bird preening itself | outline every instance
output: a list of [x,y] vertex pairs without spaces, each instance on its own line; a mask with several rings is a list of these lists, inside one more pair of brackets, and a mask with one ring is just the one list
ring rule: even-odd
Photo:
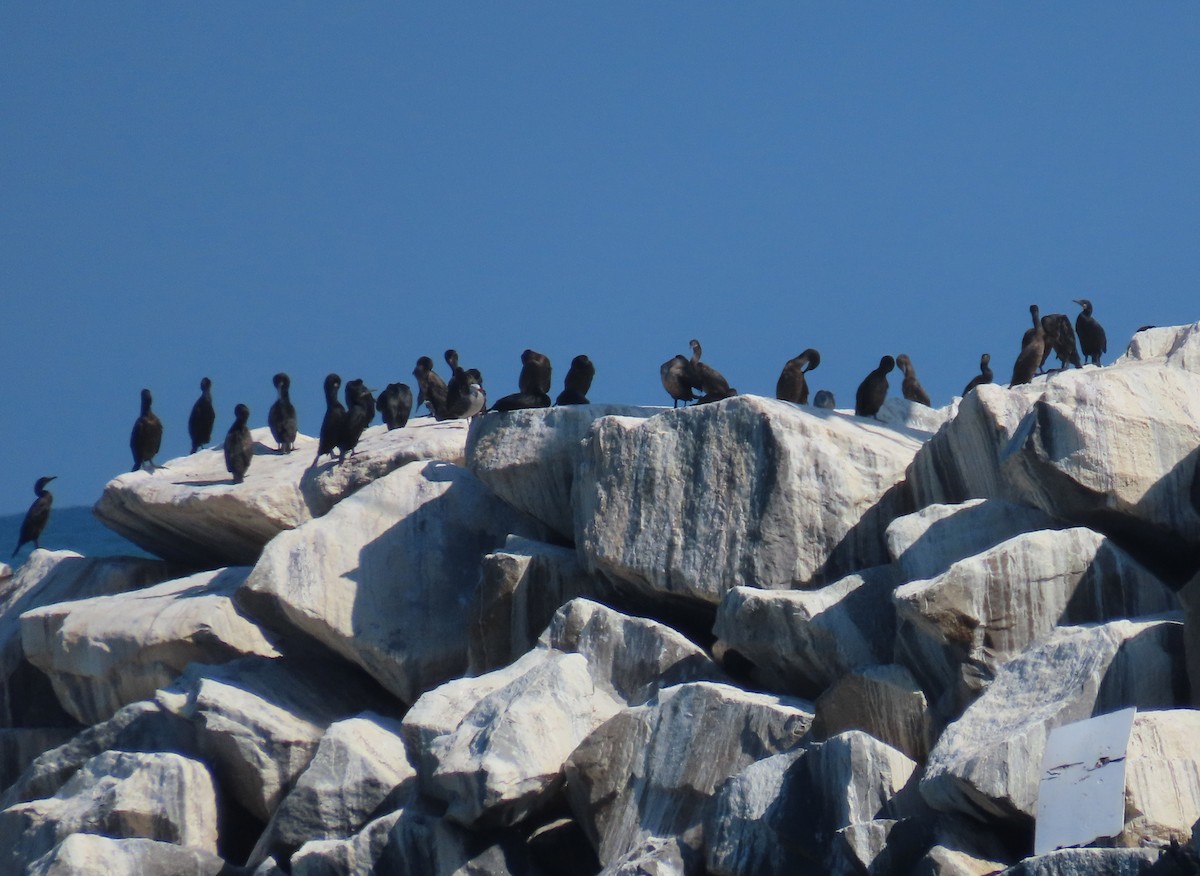
[[505,411],[549,407],[551,403],[549,393],[551,386],[552,365],[549,358],[543,354],[527,348],[521,355],[522,367],[518,381],[518,392],[502,397],[493,405],[492,410]]
[[357,378],[348,382],[345,389],[346,413],[342,423],[341,432],[336,442],[339,452],[339,462],[345,459],[347,454],[353,455],[364,431],[374,418],[376,411],[375,399],[372,391],[368,389],[362,379]]
[[662,385],[674,401],[673,408],[677,408],[680,401],[688,402],[696,400],[690,380],[690,364],[688,359],[681,355],[677,355],[660,366],[660,374]]
[[902,395],[906,400],[927,406],[931,406],[930,398],[918,379],[913,365],[910,358],[907,354],[900,354],[895,361],[897,366],[904,375],[902,383]]
[[1033,327],[1025,332],[1022,341],[1022,349],[1014,365],[1010,386],[1015,386],[1029,383],[1039,368],[1044,358],[1046,340],[1044,330],[1039,315],[1039,309],[1036,304],[1029,307],[1033,322]]
[[411,389],[406,383],[389,383],[378,397],[377,404],[382,420],[389,431],[399,428],[403,428],[407,423],[412,409],[413,399]]
[[447,385],[439,375],[433,371],[433,360],[427,356],[422,356],[417,361],[413,373],[414,378],[418,385],[417,410],[423,404],[427,405],[429,413],[439,420],[444,419],[443,412],[446,403]]
[[1040,370],[1044,371],[1046,362],[1051,352],[1055,352],[1060,364],[1059,371],[1065,369],[1068,364],[1079,367],[1081,363],[1076,342],[1076,337],[1068,317],[1064,314],[1047,314],[1040,318],[1045,340]]
[[268,411],[268,426],[277,445],[277,452],[289,453],[293,450],[298,431],[298,420],[296,410],[290,399],[290,378],[288,374],[281,372],[274,375],[273,382],[277,392],[277,398]]
[[886,375],[894,369],[896,364],[893,357],[886,355],[881,358],[879,366],[867,375],[858,387],[856,394],[855,415],[869,417],[876,417],[885,400],[889,385]]
[[143,388],[141,392],[141,412],[134,424],[130,440],[130,446],[134,462],[131,472],[136,472],[148,462],[153,471],[155,464],[153,459],[160,449],[163,432],[162,423],[152,410],[152,395],[149,389]]
[[250,413],[248,406],[239,403],[235,408],[235,421],[228,431],[224,441],[224,451],[226,468],[233,476],[233,484],[239,484],[243,482],[253,457],[253,440],[247,424]]
[[212,400],[211,390],[212,382],[208,377],[203,377],[200,383],[201,395],[194,404],[189,417],[188,424],[189,437],[192,443],[191,453],[195,453],[204,445],[210,443],[216,415]]
[[808,404],[809,390],[805,376],[806,373],[817,368],[820,363],[820,353],[814,349],[809,348],[799,355],[789,360],[785,365],[777,382],[775,398],[803,405]]
[[689,381],[694,389],[700,390],[702,394],[700,398],[696,400],[696,404],[706,404],[732,397],[737,395],[737,390],[730,387],[724,376],[714,368],[701,361],[702,349],[700,342],[696,338],[688,342],[693,354],[689,364]]
[[1075,327],[1084,361],[1093,364],[1100,365],[1100,358],[1107,350],[1106,332],[1101,325],[1093,316],[1093,305],[1089,299],[1079,299],[1074,301],[1083,309],[1076,319]]
[[17,545],[12,554],[14,558],[22,546],[31,541],[35,544],[35,549],[40,548],[40,536],[46,527],[49,517],[54,496],[46,489],[46,485],[57,476],[39,478],[35,484],[34,490],[37,497],[28,510],[21,524]]
[[980,369],[980,374],[971,379],[964,389],[962,395],[965,397],[971,390],[980,385],[985,384],[990,384],[993,380],[993,372],[989,365],[990,361],[990,354],[984,352],[981,356],[979,365]]
[[587,396],[595,375],[595,366],[587,356],[582,354],[574,357],[564,380],[564,388],[555,401],[557,405],[585,405],[590,403]]

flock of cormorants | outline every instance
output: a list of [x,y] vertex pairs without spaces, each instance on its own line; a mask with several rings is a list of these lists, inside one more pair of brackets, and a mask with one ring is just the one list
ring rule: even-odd
[[[443,354],[452,375],[447,383],[434,371],[431,357],[421,356],[412,372],[418,386],[417,409],[424,405],[438,421],[473,417],[486,411],[507,411],[550,407],[551,363],[546,355],[527,348],[522,354],[517,393],[502,397],[488,409],[480,371],[460,367],[458,353],[451,348]],[[390,383],[377,398],[361,379],[350,380],[345,387],[344,406],[338,396],[342,377],[331,372],[324,380],[326,408],[319,432],[317,453],[310,468],[327,454],[339,463],[353,453],[362,435],[378,411],[389,430],[405,427],[413,407],[412,389],[405,383]],[[1025,384],[1042,371],[1051,352],[1056,353],[1061,368],[1099,363],[1108,346],[1104,329],[1094,317],[1092,303],[1084,298],[1075,301],[1082,309],[1073,326],[1065,314],[1040,315],[1038,305],[1030,305],[1032,327],[1025,332],[1009,385]],[[691,358],[676,355],[659,367],[662,385],[674,403],[705,404],[738,395],[721,373],[701,359],[703,349],[697,339],[690,340]],[[857,387],[854,414],[873,418],[881,408],[889,388],[887,375],[898,366],[904,375],[901,388],[906,400],[930,406],[930,398],[920,383],[909,355],[885,356]],[[130,442],[135,472],[148,465],[153,471],[164,427],[152,410],[151,390],[141,389],[141,412],[133,426]],[[278,372],[272,379],[278,396],[268,412],[268,424],[279,453],[291,453],[298,433],[297,412],[290,399],[290,377]],[[223,444],[226,466],[236,484],[242,483],[254,455],[247,406],[239,403]],[[785,363],[776,386],[776,398],[805,406],[810,395],[805,374],[820,366],[820,352],[811,348]],[[23,520],[14,556],[29,541],[40,547],[39,539],[48,521],[53,498],[46,486],[54,477],[42,477],[35,484],[36,499]],[[216,415],[208,376],[200,381],[201,394],[193,406],[188,422],[193,454],[211,441]],[[585,354],[574,357],[556,405],[586,404],[596,368]],[[964,387],[964,396],[977,386],[994,380],[988,352],[980,358],[980,372]],[[815,406],[832,409],[836,403],[831,393],[822,389],[814,399]]]

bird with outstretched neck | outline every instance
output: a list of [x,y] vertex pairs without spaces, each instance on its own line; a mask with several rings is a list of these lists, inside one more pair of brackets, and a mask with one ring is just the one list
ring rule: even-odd
[[50,514],[53,499],[53,495],[46,489],[46,485],[57,477],[55,476],[38,478],[34,488],[36,498],[29,508],[21,524],[17,544],[11,556],[15,557],[23,545],[31,541],[35,544],[35,549],[40,548],[40,536],[46,527]]

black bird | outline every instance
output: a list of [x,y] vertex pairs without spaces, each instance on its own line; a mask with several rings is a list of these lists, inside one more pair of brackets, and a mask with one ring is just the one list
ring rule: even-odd
[[321,456],[327,454],[331,456],[341,436],[347,411],[338,398],[338,391],[341,386],[341,377],[335,373],[329,373],[324,381],[324,392],[326,400],[326,411],[320,429],[318,451],[310,467],[315,467]]
[[448,391],[446,403],[443,413],[438,420],[455,419],[464,419],[473,417],[485,409],[485,397],[472,372],[459,367],[451,382],[452,393]]
[[37,497],[28,509],[20,528],[18,543],[11,557],[15,557],[22,546],[31,541],[35,543],[35,549],[40,547],[40,536],[46,527],[49,517],[54,496],[46,489],[46,485],[57,476],[39,478],[34,488]]
[[1044,357],[1046,342],[1045,333],[1039,317],[1039,309],[1036,304],[1029,307],[1033,322],[1033,328],[1026,331],[1022,341],[1022,349],[1014,365],[1010,386],[1015,386],[1029,383],[1038,369]]
[[587,396],[595,375],[595,366],[587,356],[581,354],[573,358],[568,372],[564,380],[564,389],[555,400],[557,405],[567,405],[590,404]]
[[677,408],[680,401],[688,402],[696,400],[690,380],[691,373],[689,360],[681,355],[677,355],[660,366],[660,376],[664,388],[673,399],[674,403],[673,407]]
[[808,403],[809,391],[805,375],[809,371],[814,370],[820,365],[820,354],[814,349],[809,348],[786,363],[777,382],[776,393],[776,398],[804,405]]
[[869,417],[875,417],[882,406],[888,392],[889,384],[886,375],[895,368],[895,360],[890,356],[885,356],[881,358],[879,366],[867,375],[858,388],[856,394],[855,415]]
[[706,404],[738,395],[736,389],[732,389],[722,374],[706,363],[701,362],[702,349],[700,343],[697,339],[693,339],[688,343],[692,350],[692,357],[689,363],[689,382],[703,393],[695,404]]
[[931,406],[930,398],[918,379],[913,365],[910,358],[907,354],[900,354],[896,359],[896,365],[900,368],[904,375],[902,383],[902,395],[906,400],[927,406]]
[[509,411],[525,409],[549,407],[551,403],[549,395],[552,367],[548,356],[526,348],[521,355],[522,367],[518,381],[519,392],[501,398],[491,408],[496,411]]
[[814,397],[814,407],[831,410],[835,409],[836,403],[833,393],[827,390],[819,390]]
[[298,431],[298,420],[296,410],[290,399],[290,377],[285,373],[280,372],[273,376],[273,383],[277,391],[277,400],[271,405],[268,415],[268,424],[272,435],[277,444],[278,452],[285,453],[292,452]]
[[384,423],[390,431],[405,426],[409,418],[413,400],[411,389],[406,383],[390,383],[378,397],[378,408]]
[[150,390],[143,388],[141,392],[141,414],[135,422],[131,434],[130,445],[134,461],[131,471],[136,472],[148,461],[152,470],[155,466],[153,459],[160,449],[163,432],[162,423],[152,411],[152,396]]
[[1107,341],[1105,331],[1099,322],[1092,316],[1093,306],[1090,300],[1084,299],[1075,300],[1083,309],[1077,317],[1075,326],[1084,360],[1092,364],[1100,365],[1100,356],[1107,352]]
[[250,413],[249,408],[242,403],[235,406],[235,421],[228,431],[224,443],[224,451],[226,468],[233,476],[233,484],[239,484],[243,482],[253,457],[253,440],[247,424]]
[[210,443],[216,416],[211,393],[211,380],[205,376],[200,383],[201,395],[194,404],[188,420],[188,429],[192,444],[191,453],[195,453],[204,445]]
[[418,397],[416,403],[417,410],[423,404],[428,406],[429,413],[438,419],[444,419],[441,415],[446,404],[447,386],[443,380],[433,369],[433,360],[427,356],[423,356],[418,359],[413,371],[413,375],[418,385]]
[[1076,342],[1076,336],[1069,319],[1065,314],[1049,314],[1040,317],[1045,340],[1041,364],[1042,371],[1051,352],[1055,352],[1060,364],[1060,372],[1069,364],[1081,368],[1081,362]]
[[348,382],[345,389],[346,415],[342,423],[341,433],[335,446],[340,450],[339,462],[345,459],[347,453],[353,455],[356,447],[363,433],[375,416],[376,408],[374,396],[361,379],[355,379]]
[[981,355],[980,364],[980,374],[973,377],[964,389],[962,395],[965,397],[971,390],[980,385],[985,384],[990,384],[993,380],[993,372],[989,365],[990,361],[990,354],[986,353]]

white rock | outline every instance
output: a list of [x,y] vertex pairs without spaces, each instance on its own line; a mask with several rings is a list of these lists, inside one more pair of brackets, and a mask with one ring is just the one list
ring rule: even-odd
[[839,830],[834,835],[828,872],[832,874],[851,876],[864,872],[871,874],[892,871],[879,869],[885,858],[889,838],[898,822],[893,819],[877,819],[871,821],[854,823]]
[[124,705],[152,697],[155,690],[172,682],[190,662],[216,663],[243,655],[280,656],[258,627],[237,611],[231,597],[250,571],[243,567],[201,573],[129,593],[58,603],[22,614],[22,644],[28,659],[49,677],[60,702],[68,713],[87,726],[106,720]]
[[1176,595],[1108,539],[1085,528],[1026,533],[1013,537],[979,555],[957,562],[937,578],[905,584],[894,591],[897,621],[896,658],[912,672],[930,698],[936,712],[948,718],[958,714],[991,681],[1000,665],[1060,625],[1153,615],[1179,609]]
[[700,872],[699,866],[693,862],[697,859],[696,852],[678,839],[651,837],[643,841],[639,846],[620,858],[603,867],[598,876],[685,876],[690,873]]
[[746,873],[798,873],[813,865],[813,861],[797,838],[796,826],[802,816],[802,807],[797,795],[790,793],[791,777],[805,750],[797,749],[754,761],[718,788],[705,831],[706,867],[715,876],[739,876]]
[[1135,718],[1126,754],[1125,798],[1125,828],[1114,844],[1127,847],[1168,846],[1173,840],[1183,846],[1191,841],[1193,826],[1200,822],[1200,749],[1196,746],[1200,736],[1200,711],[1178,709],[1174,710],[1139,712]]
[[581,442],[587,437],[593,421],[604,416],[643,418],[659,413],[661,409],[609,404],[591,404],[494,413],[472,419],[465,452],[467,467],[505,501],[546,524],[561,537],[573,539],[574,531],[571,498],[575,467],[582,453]]
[[391,829],[404,815],[403,810],[398,810],[371,821],[352,837],[342,840],[309,840],[290,859],[292,876],[372,876],[381,871],[378,866],[389,843]]
[[[956,414],[959,400],[952,401],[947,407],[935,408],[918,403],[911,402],[898,395],[887,397],[875,419],[890,426],[903,428],[930,437]],[[853,415],[853,408],[844,412]]]
[[904,667],[893,664],[868,667],[848,673],[832,685],[816,702],[812,733],[815,739],[825,739],[847,730],[862,730],[917,761],[924,762],[934,738],[934,732],[925,695]]
[[961,813],[985,822],[998,821],[1028,826],[1034,815],[1046,738],[1054,727],[1129,706],[1144,708],[1172,708],[1183,681],[1181,623],[1173,620],[1121,621],[1092,626],[1062,627],[1000,668],[995,680],[962,716],[944,730],[930,755],[920,787],[923,798],[937,810]]
[[1141,362],[1159,362],[1200,374],[1200,322],[1192,325],[1156,327],[1134,334],[1125,353],[1115,361],[1113,365],[1123,365]]
[[895,615],[890,595],[898,580],[893,566],[870,568],[813,591],[770,591],[749,587],[736,587],[726,593],[719,607],[714,631],[720,652],[733,650],[754,664],[754,682],[772,691],[814,698],[845,673],[862,667],[890,661],[895,633]]
[[108,483],[93,512],[111,529],[158,556],[205,568],[233,565],[252,565],[272,536],[327,513],[340,499],[411,461],[438,459],[461,464],[468,425],[464,420],[439,423],[421,417],[402,429],[388,431],[383,425],[370,428],[364,434],[354,456],[339,464],[324,460],[315,468],[310,468],[316,449],[316,439],[298,434],[293,454],[277,454],[268,428],[251,430],[256,452],[244,483],[236,486],[225,468],[223,451],[220,447],[173,459],[152,474],[142,471],[123,474]]
[[596,420],[576,475],[576,544],[588,567],[619,579],[647,596],[717,604],[725,592],[739,584],[777,590],[827,582],[864,567],[886,562],[881,531],[893,517],[907,509],[904,490],[892,491],[919,447],[919,434],[890,428],[874,421],[752,396],[741,396],[710,405],[666,412],[646,420],[612,417]]
[[210,852],[144,838],[117,839],[93,834],[77,833],[67,837],[52,850],[30,865],[26,876],[221,876],[229,872],[225,862]]
[[1001,876],[1136,876],[1143,873],[1150,873],[1161,852],[1155,849],[1066,848],[1035,857],[1028,858],[1002,872]]
[[595,731],[573,752],[566,765],[567,793],[572,810],[590,836],[603,864],[608,865],[636,849],[649,838],[680,839],[692,850],[703,848],[705,823],[718,785],[756,760],[796,747],[811,723],[811,706],[803,701],[745,692],[727,685],[699,682],[664,689],[648,704],[623,710]]
[[217,823],[216,797],[212,779],[203,763],[175,754],[107,752],[87,762],[53,797],[16,804],[0,812],[0,862],[8,872],[16,872],[47,852],[71,833],[98,833],[114,837],[145,837],[216,853]]
[[544,527],[508,507],[468,471],[446,462],[403,467],[346,498],[328,515],[273,539],[238,595],[238,602],[252,615],[277,628],[298,630],[362,667],[402,701],[412,704],[421,693],[463,673],[467,665],[468,606],[478,583],[480,557],[502,544],[508,532],[538,538]]

